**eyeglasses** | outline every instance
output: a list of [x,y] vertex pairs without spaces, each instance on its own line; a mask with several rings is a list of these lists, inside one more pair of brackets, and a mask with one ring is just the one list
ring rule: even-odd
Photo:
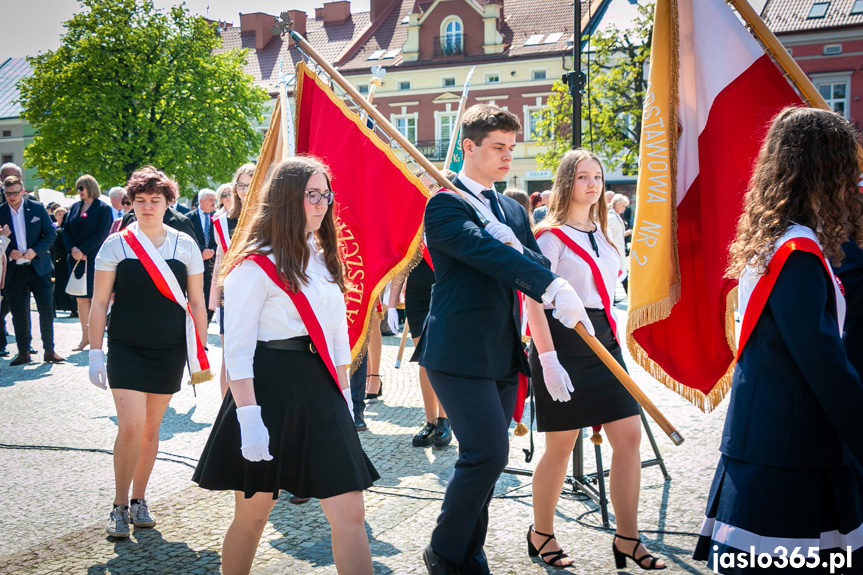
[[248,189],[249,185],[249,184],[236,183],[236,189],[240,191],[244,191]]
[[132,202],[128,200],[124,200],[120,203],[123,205],[132,205]]
[[77,188],[76,188],[78,192],[82,192],[86,190],[86,187],[84,186],[77,186]]
[[332,192],[321,193],[316,191],[307,191],[305,193],[311,205],[316,205],[320,203],[322,199],[326,201],[324,202],[328,205],[332,204],[334,197],[334,193]]
[[225,199],[228,197],[228,194],[221,194],[220,198]]
[[22,194],[22,191],[13,192],[5,191],[4,189],[4,195],[8,197],[15,197]]

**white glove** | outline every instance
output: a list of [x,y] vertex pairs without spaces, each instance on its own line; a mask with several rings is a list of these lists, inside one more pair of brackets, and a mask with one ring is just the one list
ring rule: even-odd
[[586,311],[582,302],[575,291],[570,284],[567,283],[559,289],[554,298],[554,305],[553,316],[570,329],[574,329],[578,322],[582,322],[590,335],[595,335],[595,331],[589,319]]
[[352,396],[350,386],[346,388],[341,390],[343,396],[347,404],[348,409],[351,417],[351,420],[354,421],[354,412]]
[[569,374],[565,370],[559,362],[556,351],[551,351],[538,355],[542,368],[545,385],[549,393],[553,400],[563,402],[569,401],[571,397],[570,392],[574,391]]
[[261,418],[261,407],[257,405],[248,405],[236,408],[237,418],[240,424],[241,438],[241,448],[243,457],[249,461],[256,462],[263,460],[268,461],[273,459],[268,450],[269,440],[269,433]]
[[107,385],[108,383],[104,352],[100,349],[91,349],[89,352],[89,378],[92,384],[103,390],[107,390]]
[[523,253],[523,249],[522,245],[512,230],[507,225],[497,222],[490,222],[484,229],[493,237],[504,244],[508,244],[521,253]]
[[399,334],[399,323],[398,312],[396,308],[387,308],[387,324],[392,332],[397,335]]

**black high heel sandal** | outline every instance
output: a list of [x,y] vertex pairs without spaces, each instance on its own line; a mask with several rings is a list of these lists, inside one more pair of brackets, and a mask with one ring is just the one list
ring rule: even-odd
[[[552,540],[556,540],[555,536],[536,531],[531,524],[527,533],[528,555],[533,558],[539,556],[545,564],[553,567],[564,568],[570,565],[557,565],[558,562],[565,558],[570,557],[561,549],[556,551],[552,551],[541,553],[542,549]],[[539,548],[536,548],[531,541],[530,534],[532,532],[540,536],[546,537],[546,539]]]
[[[613,541],[612,548],[617,569],[624,569],[626,566],[626,557],[632,559],[641,569],[648,570],[659,570],[666,569],[667,564],[657,568],[656,564],[659,559],[648,552],[646,548],[639,538],[631,538],[615,534],[615,538],[624,540],[637,542],[630,555],[619,550],[614,539]],[[640,544],[644,548],[646,553],[640,557],[636,559],[635,554]],[[647,567],[642,562],[648,559],[652,560]]]
[[367,379],[371,377],[378,377],[380,381],[379,389],[377,393],[366,393],[365,398],[367,400],[376,400],[382,396],[383,386],[383,380],[379,374],[368,374]]

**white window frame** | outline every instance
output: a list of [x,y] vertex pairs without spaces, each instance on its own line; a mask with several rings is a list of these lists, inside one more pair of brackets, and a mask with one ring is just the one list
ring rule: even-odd
[[[532,69],[530,73],[531,75],[531,81],[544,81],[548,80],[548,72],[547,68],[542,68],[540,69]],[[545,77],[541,78],[535,78],[536,73],[543,73]]]
[[449,139],[447,139],[445,143],[442,133],[442,127],[444,118],[451,118],[450,123],[450,128],[454,127],[457,111],[453,110],[449,110],[445,111],[434,111],[435,125],[435,140],[441,142],[442,151],[445,155],[449,144]]
[[[412,89],[412,84],[411,80],[399,80],[397,83],[397,90],[400,91],[408,91]],[[407,84],[407,87],[403,87],[403,84]]]
[[844,110],[843,115],[847,121],[850,117],[851,93],[851,72],[846,72],[842,73],[820,74],[813,74],[811,77],[812,82],[819,91],[821,86],[827,84],[835,85],[836,84],[845,84],[845,94],[844,98],[825,98],[831,109],[834,109],[834,104],[840,102],[844,103]]
[[[442,77],[441,80],[441,87],[447,88],[452,87],[456,87],[457,78],[454,76],[449,76],[447,77]],[[446,82],[448,80],[452,80],[453,83],[451,85],[447,85]]]
[[524,120],[523,125],[525,128],[523,132],[525,142],[533,142],[537,141],[531,128],[531,120],[533,113],[541,111],[546,107],[540,104],[538,105],[523,106],[523,118]]
[[842,54],[842,46],[841,42],[836,44],[827,44],[823,45],[822,50],[822,55],[834,56]]
[[[484,80],[485,84],[500,84],[500,80],[501,74],[498,72],[487,72],[484,76]],[[493,82],[489,80],[492,76],[497,77],[497,81]]]
[[[454,15],[446,17],[441,23],[439,36],[440,40],[440,49],[443,54],[444,52],[444,42],[449,42],[449,36],[455,36],[458,49],[458,53],[464,54],[464,43],[465,27],[461,18],[457,16]],[[451,24],[455,24],[459,27],[457,32],[448,32],[447,29]]]
[[[418,112],[412,113],[390,114],[390,123],[407,139],[413,144],[416,144],[418,137]],[[406,134],[399,129],[398,121],[403,119],[406,119]],[[412,140],[409,134],[410,129],[408,125],[409,120],[413,120],[413,138]]]

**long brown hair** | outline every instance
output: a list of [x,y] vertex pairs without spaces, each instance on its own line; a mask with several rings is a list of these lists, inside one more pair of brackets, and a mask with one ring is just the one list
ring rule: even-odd
[[605,184],[603,164],[595,154],[587,150],[581,148],[564,153],[556,172],[548,203],[548,210],[546,216],[536,227],[561,226],[568,220],[578,163],[584,160],[593,160],[599,165],[602,173],[602,187],[597,201],[590,207],[589,214],[590,220],[596,223],[598,228],[613,247],[614,245],[607,233],[607,208],[604,200]]
[[[326,166],[317,159],[309,157],[293,157],[277,165],[261,191],[256,205],[249,205],[250,211],[246,225],[237,229],[230,248],[222,265],[220,278],[224,277],[249,254],[266,254],[270,252],[264,248],[271,248],[276,260],[276,267],[295,293],[310,280],[305,273],[311,254],[306,234],[306,218],[304,206],[306,185],[313,174],[322,173],[326,178],[329,189],[331,176]],[[320,228],[315,234],[319,245],[323,251],[326,267],[343,294],[346,290],[343,275],[343,266],[339,253],[339,238],[334,219],[334,203],[329,206]]]
[[[242,212],[243,202],[240,198],[237,191],[237,186],[238,180],[241,175],[246,174],[250,177],[254,175],[255,163],[248,163],[239,167],[235,173],[231,183],[231,190],[233,202],[230,210],[227,215],[228,218],[234,220],[238,220]],[[249,191],[247,187],[247,193]]]
[[860,172],[855,131],[845,119],[833,112],[819,109],[790,107],[783,110],[774,118],[761,147],[754,172],[744,199],[743,213],[738,221],[736,237],[731,246],[727,276],[736,279],[747,265],[753,265],[760,274],[765,272],[778,240],[793,222],[808,227],[815,232],[826,258],[837,266],[844,256],[841,244],[851,238],[863,245],[863,198],[857,189]]

